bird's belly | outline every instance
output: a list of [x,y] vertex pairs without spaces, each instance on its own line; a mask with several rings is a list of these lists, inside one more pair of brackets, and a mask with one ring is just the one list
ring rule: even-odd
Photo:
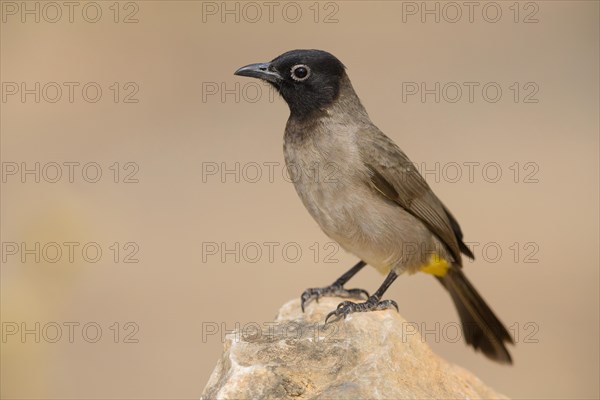
[[400,273],[406,271],[415,272],[426,262],[423,258],[424,251],[432,247],[433,238],[422,223],[393,202],[385,200],[368,186],[356,184],[358,178],[354,177],[351,181],[341,178],[336,182],[297,182],[297,190],[306,207],[325,233],[339,243],[341,247],[357,256],[383,273],[387,273],[393,268]]

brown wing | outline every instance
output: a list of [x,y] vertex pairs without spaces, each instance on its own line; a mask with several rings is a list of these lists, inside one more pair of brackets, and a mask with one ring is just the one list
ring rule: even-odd
[[379,131],[375,132],[360,132],[359,137],[362,160],[370,172],[370,184],[385,197],[393,201],[422,222],[445,244],[455,259],[456,263],[461,264],[460,250],[471,258],[472,254],[462,241],[462,233],[458,224],[454,218],[446,209],[408,158],[389,138]]

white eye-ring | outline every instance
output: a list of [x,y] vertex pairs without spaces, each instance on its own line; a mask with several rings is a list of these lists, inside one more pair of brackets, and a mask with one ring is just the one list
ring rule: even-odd
[[300,82],[306,80],[310,76],[311,72],[310,68],[306,65],[302,64],[294,65],[291,69],[291,77],[296,81]]

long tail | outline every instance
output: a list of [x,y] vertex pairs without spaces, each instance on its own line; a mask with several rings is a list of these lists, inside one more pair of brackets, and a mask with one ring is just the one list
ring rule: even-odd
[[512,364],[512,359],[504,343],[514,343],[509,333],[465,276],[460,267],[452,266],[443,277],[437,278],[449,292],[457,309],[463,328],[463,333],[468,344],[481,351],[489,358],[501,363]]

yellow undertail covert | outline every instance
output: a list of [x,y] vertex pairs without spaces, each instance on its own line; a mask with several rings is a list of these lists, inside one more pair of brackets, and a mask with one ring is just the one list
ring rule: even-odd
[[423,272],[440,277],[442,277],[446,274],[448,269],[450,265],[448,261],[437,254],[433,254],[430,258],[428,263],[422,266],[420,269]]

